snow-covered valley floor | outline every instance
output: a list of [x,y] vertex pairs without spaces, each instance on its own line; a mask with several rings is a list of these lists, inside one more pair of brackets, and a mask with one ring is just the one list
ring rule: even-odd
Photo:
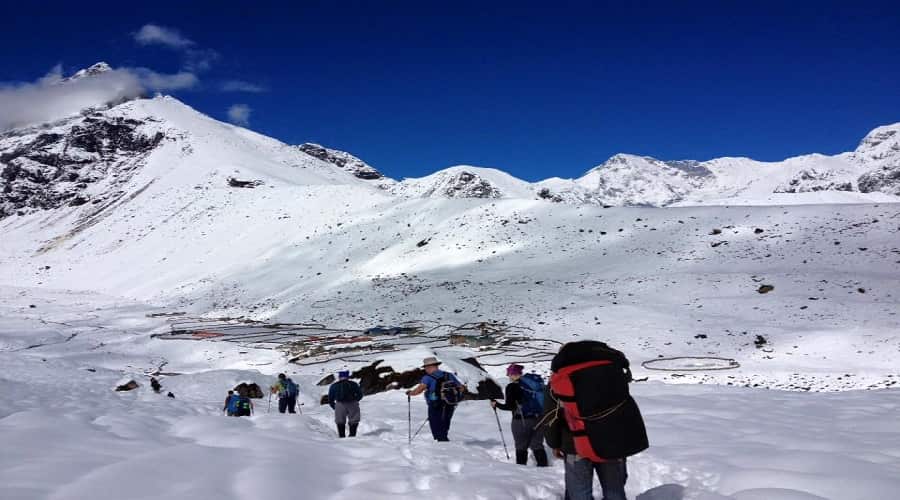
[[[302,368],[289,365],[276,351],[250,350],[233,344],[152,340],[148,334],[164,322],[146,315],[160,310],[137,302],[95,294],[3,287],[0,329],[0,375],[4,405],[0,411],[0,482],[4,499],[126,499],[130,498],[249,499],[278,498],[371,499],[558,499],[562,490],[562,466],[558,461],[546,470],[514,466],[505,457],[494,417],[486,401],[464,402],[455,417],[449,445],[432,442],[426,428],[410,446],[407,442],[407,400],[399,390],[364,398],[361,437],[338,441],[335,436],[330,408],[316,404],[322,389],[314,384],[334,366]],[[632,385],[648,426],[652,448],[629,461],[628,495],[641,500],[724,500],[893,499],[900,486],[900,391],[892,389],[819,393],[754,389],[711,385],[669,384],[652,381]],[[266,400],[258,400],[255,417],[227,418],[220,411],[225,391],[240,381],[255,381],[265,388],[282,369],[302,384],[302,416],[266,413]],[[163,372],[180,374],[161,377],[162,395],[151,391],[146,376],[164,364]],[[143,385],[132,392],[113,392],[115,385],[132,378]],[[413,429],[424,419],[424,403],[412,401]],[[511,441],[508,414],[500,416],[507,442]]]

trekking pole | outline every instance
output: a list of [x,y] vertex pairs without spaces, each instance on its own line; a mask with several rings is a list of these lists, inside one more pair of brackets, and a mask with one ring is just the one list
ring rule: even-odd
[[411,396],[407,394],[408,406],[408,439],[410,446],[412,441],[411,418]]
[[500,422],[498,413],[496,409],[497,408],[493,408],[498,427],[498,429],[503,445],[507,460],[509,461],[510,457],[505,441],[505,439]]
[[411,439],[410,442],[411,444],[412,439],[414,439],[420,432],[424,427],[424,426],[429,420],[427,417],[423,422],[418,429],[415,434],[413,434]]
[[271,391],[268,396],[268,399],[267,414],[270,413],[271,407]]

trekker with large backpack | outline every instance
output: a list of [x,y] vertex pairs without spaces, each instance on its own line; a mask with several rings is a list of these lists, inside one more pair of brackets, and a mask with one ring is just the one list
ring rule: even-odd
[[456,406],[463,398],[465,391],[465,386],[451,373],[442,371],[437,367],[442,363],[434,357],[428,357],[423,360],[423,367],[425,374],[418,385],[405,393],[409,396],[414,396],[424,392],[428,408],[428,421],[433,437],[436,441],[449,441],[448,434],[452,417]]
[[278,405],[279,413],[285,413],[286,411],[292,414],[295,413],[295,409],[297,398],[299,394],[299,386],[295,383],[282,372],[278,376],[278,382],[270,388],[270,391],[278,396]]
[[630,395],[628,385],[632,379],[628,361],[624,354],[599,341],[581,341],[564,344],[551,363],[552,376],[546,396],[544,419],[547,423],[545,438],[555,456],[565,460],[566,500],[592,500],[593,474],[598,476],[605,500],[626,500],[624,487],[627,477],[626,458],[649,448],[646,431],[638,406]]
[[340,371],[338,375],[339,381],[330,386],[328,396],[328,402],[335,413],[335,420],[339,437],[343,439],[346,435],[346,426],[349,422],[349,437],[355,437],[361,417],[359,401],[363,398],[362,390],[358,384],[350,379],[350,371]]
[[240,417],[241,416],[252,416],[253,412],[253,405],[251,399],[244,393],[240,393],[240,394],[236,403],[236,410],[234,416]]
[[543,445],[544,428],[540,420],[543,414],[545,385],[542,378],[537,374],[531,373],[523,375],[524,366],[517,364],[511,364],[507,369],[507,374],[511,381],[506,387],[504,403],[499,403],[495,400],[490,400],[493,408],[512,412],[512,420],[511,427],[515,444],[516,464],[527,465],[528,449],[532,450],[536,462],[539,467],[548,466],[548,457]]

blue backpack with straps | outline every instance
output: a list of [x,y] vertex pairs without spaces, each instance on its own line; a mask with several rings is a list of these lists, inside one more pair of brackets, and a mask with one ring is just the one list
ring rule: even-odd
[[519,384],[522,390],[523,396],[520,406],[520,410],[523,417],[528,418],[541,416],[543,412],[545,384],[541,376],[533,373],[529,373],[522,376],[519,380]]
[[444,371],[441,377],[436,377],[432,375],[426,375],[436,381],[434,394],[429,400],[437,401],[450,406],[455,406],[463,400],[464,394],[463,386],[459,382],[454,375]]
[[288,377],[284,382],[284,386],[287,397],[297,397],[299,394],[299,386],[295,383]]

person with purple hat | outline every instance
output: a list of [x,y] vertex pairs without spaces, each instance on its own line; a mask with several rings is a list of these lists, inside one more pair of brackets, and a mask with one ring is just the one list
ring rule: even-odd
[[454,374],[440,370],[438,366],[442,363],[434,357],[428,357],[423,360],[423,367],[425,374],[418,385],[405,393],[409,396],[414,396],[424,392],[428,410],[428,421],[433,437],[436,441],[449,441],[448,435],[451,421],[456,405],[462,398],[465,391],[465,387]]
[[330,386],[328,396],[328,403],[334,411],[336,424],[339,437],[342,438],[346,437],[347,425],[349,422],[349,437],[355,437],[361,417],[360,407],[359,402],[363,396],[362,390],[358,384],[350,379],[350,372],[345,370],[338,373],[338,381]]
[[542,379],[539,375],[531,373],[523,376],[524,366],[517,364],[511,364],[507,369],[507,375],[511,381],[505,388],[505,398],[504,403],[499,403],[495,400],[490,400],[493,408],[512,412],[512,420],[511,427],[515,443],[516,463],[522,465],[527,465],[528,449],[532,450],[537,466],[541,467],[548,466],[548,457],[543,445],[544,429],[540,422],[540,418],[543,412],[543,399],[545,387]]

